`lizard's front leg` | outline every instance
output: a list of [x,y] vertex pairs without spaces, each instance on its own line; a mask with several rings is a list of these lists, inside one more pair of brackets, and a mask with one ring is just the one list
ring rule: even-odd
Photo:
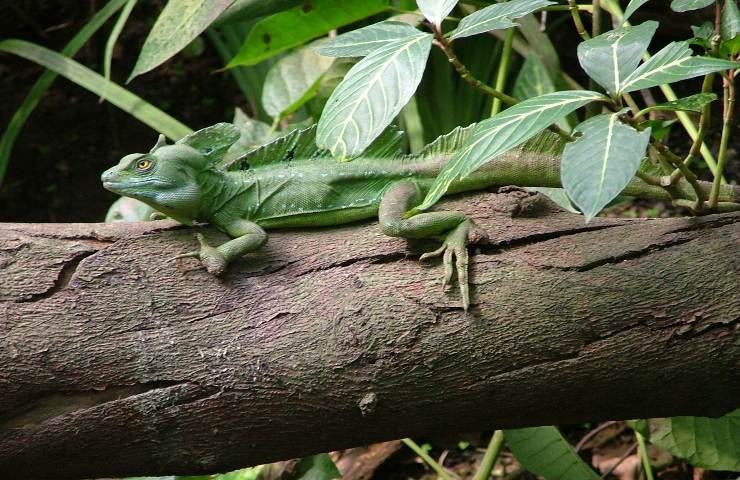
[[173,258],[198,257],[208,272],[214,275],[221,275],[226,269],[229,263],[238,258],[261,247],[267,240],[267,234],[258,224],[242,219],[238,219],[219,223],[218,227],[229,235],[235,238],[216,247],[210,246],[199,232],[196,236],[200,244],[200,250],[179,255]]
[[443,288],[449,284],[453,273],[453,257],[454,255],[463,307],[466,311],[469,306],[468,263],[467,244],[481,241],[486,238],[485,233],[461,212],[451,211],[443,211],[418,214],[409,218],[405,218],[405,213],[421,202],[423,196],[421,190],[413,180],[402,180],[390,186],[383,196],[379,208],[379,221],[382,232],[390,236],[408,238],[419,238],[444,236],[443,244],[439,249],[422,255],[421,259],[442,255],[445,272],[443,279]]

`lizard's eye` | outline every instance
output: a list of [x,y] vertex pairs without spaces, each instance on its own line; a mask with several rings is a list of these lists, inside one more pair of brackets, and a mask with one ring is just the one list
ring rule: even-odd
[[152,161],[148,159],[141,159],[136,163],[136,168],[140,171],[145,171],[150,169],[152,165]]

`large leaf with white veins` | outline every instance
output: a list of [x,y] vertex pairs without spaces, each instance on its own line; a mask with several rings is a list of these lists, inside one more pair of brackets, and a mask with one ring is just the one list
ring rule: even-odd
[[440,25],[443,19],[447,16],[457,3],[457,0],[417,0],[417,4],[425,18],[435,25]]
[[556,3],[548,0],[512,0],[507,2],[491,5],[481,9],[463,18],[457,28],[451,32],[451,39],[466,37],[494,30],[507,29],[518,25],[512,21],[518,18],[522,17],[544,7]]
[[621,83],[620,93],[627,92],[653,87],[658,85],[676,82],[718,71],[732,69],[740,67],[740,63],[704,56],[691,56],[692,52],[687,41],[682,41],[669,44],[640,66]]
[[317,139],[318,146],[329,149],[336,158],[347,159],[362,152],[390,123],[412,96],[422,77],[432,41],[432,35],[419,32],[417,34],[391,42],[377,49],[350,69],[344,79],[332,94],[326,105],[318,124]]
[[266,76],[262,94],[262,103],[266,112],[273,117],[277,118],[294,111],[313,96],[318,88],[318,82],[326,71],[333,64],[333,59],[319,54],[309,47],[292,52],[283,57],[271,67]]
[[591,118],[577,126],[575,131],[583,133],[576,141],[566,145],[561,162],[561,181],[568,195],[584,214],[587,222],[600,212],[602,208],[621,192],[637,171],[645,154],[650,137],[650,129],[640,132],[631,127],[619,122],[619,112],[599,115]]
[[714,3],[714,0],[673,0],[670,5],[671,9],[677,12],[684,12],[704,8]]
[[314,48],[320,55],[332,57],[360,57],[365,56],[392,41],[418,35],[419,31],[407,23],[392,21],[384,21],[345,33]]
[[525,100],[478,124],[474,131],[457,154],[445,164],[422,204],[412,210],[411,214],[428,209],[442,197],[451,183],[456,179],[468,175],[485,163],[525,142],[562,117],[593,101],[604,101],[609,99],[596,92],[581,90],[555,92]]
[[160,65],[185,47],[211,24],[235,0],[169,0],[154,24],[146,39],[129,80]]
[[648,21],[636,26],[624,27],[610,31],[579,44],[577,50],[579,62],[587,74],[612,94],[619,92],[622,83],[638,66],[658,26],[658,22]]

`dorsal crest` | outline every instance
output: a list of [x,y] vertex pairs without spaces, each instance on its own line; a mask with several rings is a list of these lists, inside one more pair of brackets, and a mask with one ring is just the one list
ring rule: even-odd
[[[245,170],[261,166],[296,160],[327,161],[335,162],[328,150],[321,149],[316,146],[316,124],[306,128],[294,130],[262,146],[220,164],[218,168],[222,170],[231,171]],[[392,125],[382,133],[362,154],[363,157],[382,158],[397,157],[401,155],[401,147],[404,133]]]
[[[210,163],[217,163],[222,160],[227,151],[234,143],[238,141],[240,134],[237,128],[233,125],[229,123],[219,123],[199,130],[177,141],[176,144],[182,144],[190,146],[206,157]],[[160,142],[154,147],[157,148]]]

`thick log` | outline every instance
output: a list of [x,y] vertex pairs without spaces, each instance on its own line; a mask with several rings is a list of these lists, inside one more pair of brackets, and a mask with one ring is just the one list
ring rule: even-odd
[[[524,192],[514,191],[452,199],[447,205],[468,211],[491,234],[492,243],[475,248],[471,260],[473,304],[467,315],[460,308],[457,292],[441,293],[439,262],[420,267],[417,255],[434,244],[383,237],[375,222],[332,228],[272,233],[266,248],[237,262],[221,280],[208,276],[193,259],[172,261],[170,257],[194,248],[193,229],[164,222],[129,224],[0,224],[0,477],[5,478],[69,478],[214,472],[406,436],[597,420],[678,415],[720,415],[738,406],[740,351],[740,213],[661,220],[598,219],[588,223]],[[225,238],[209,228],[198,228],[215,244]]]

